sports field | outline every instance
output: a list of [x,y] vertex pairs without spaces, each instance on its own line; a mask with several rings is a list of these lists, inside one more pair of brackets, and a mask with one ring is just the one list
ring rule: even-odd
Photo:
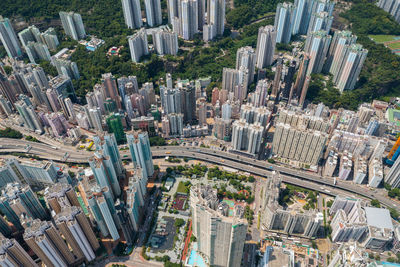
[[391,49],[392,52],[398,55],[400,55],[400,36],[390,35],[369,35],[370,39],[377,43],[380,43]]

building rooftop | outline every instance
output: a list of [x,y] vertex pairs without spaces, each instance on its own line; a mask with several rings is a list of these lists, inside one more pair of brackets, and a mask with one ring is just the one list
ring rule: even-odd
[[373,227],[390,229],[392,232],[394,229],[393,224],[391,218],[389,210],[383,208],[365,207],[365,210],[367,221],[368,226],[373,226]]

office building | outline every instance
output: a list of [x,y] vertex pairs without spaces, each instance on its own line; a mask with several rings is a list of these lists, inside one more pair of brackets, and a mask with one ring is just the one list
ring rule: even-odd
[[147,26],[148,24],[151,28],[152,27],[162,24],[161,4],[161,1],[159,0],[145,0],[144,2],[145,6],[146,16]]
[[149,54],[147,36],[146,31],[144,28],[140,30],[137,33],[132,36],[128,37],[128,41],[131,55],[131,58],[133,62],[137,63],[139,62],[141,57]]
[[103,236],[108,236],[109,234],[114,241],[120,238],[118,231],[119,224],[119,220],[116,214],[115,204],[112,197],[111,193],[108,187],[104,187],[94,186],[87,194],[87,199],[89,207],[99,229]]
[[228,207],[225,202],[219,202],[216,190],[208,186],[199,185],[191,187],[190,198],[190,206],[193,219],[193,234],[196,236],[198,244],[198,250],[206,256],[209,260],[210,265],[217,266],[239,267],[241,264],[244,243],[248,226],[246,220],[242,219],[244,211],[243,207],[238,205],[234,207],[234,212],[233,216],[229,216]]
[[359,44],[354,44],[350,45],[346,45],[343,49],[340,55],[339,61],[336,68],[331,68],[331,72],[333,75],[333,81],[337,87],[342,93],[344,89],[345,90],[352,90],[354,87],[357,81],[368,52],[369,51],[365,49]]
[[304,50],[309,56],[310,60],[308,64],[307,75],[309,75],[312,73],[320,73],[325,62],[326,57],[331,41],[331,36],[325,31],[316,31],[318,32],[313,32],[309,35],[307,37]]
[[152,177],[154,173],[154,168],[148,135],[147,131],[145,132],[138,131],[127,135],[127,139],[131,155],[132,160],[135,166],[142,168],[144,173],[146,177]]
[[0,236],[0,266],[19,267],[38,267],[38,266],[29,255],[15,239],[10,239],[3,237],[5,236]]
[[177,55],[178,51],[178,37],[177,33],[173,32],[170,32],[159,29],[159,30],[153,32],[152,37],[153,35],[153,43],[157,54],[162,55]]
[[27,244],[32,250],[42,261],[46,266],[58,266],[63,267],[72,266],[78,263],[83,259],[77,258],[70,250],[67,244],[61,236],[60,232],[56,228],[51,222],[36,219],[28,222],[26,226],[27,226],[23,235],[24,240]]
[[102,155],[98,152],[96,152],[93,157],[88,160],[90,166],[98,185],[102,188],[107,187],[111,189],[110,193],[113,197],[113,200],[121,195],[121,189],[119,183],[118,177],[113,164],[112,160],[110,156]]
[[254,51],[254,49],[249,46],[245,46],[247,47],[242,47],[237,50],[236,59],[236,68],[237,70],[241,68],[242,67],[247,69],[248,71],[248,84],[252,83],[254,79],[255,68],[256,64],[256,55]]
[[54,216],[54,220],[57,227],[61,233],[64,237],[69,246],[72,248],[72,252],[77,259],[81,259],[85,258],[88,263],[96,258],[95,251],[99,249],[100,245],[92,228],[81,208],[74,206],[67,206],[62,208],[62,210],[58,214]]
[[14,30],[10,21],[8,18],[4,18],[0,15],[0,38],[3,45],[7,53],[10,58],[17,58],[21,57],[23,53],[22,52],[21,48]]
[[276,37],[276,33],[275,28],[271,25],[267,25],[267,26],[259,28],[258,35],[256,51],[256,56],[257,68],[260,69],[271,65],[273,61],[274,51],[275,53]]
[[86,35],[82,19],[80,14],[72,12],[59,12],[60,17],[64,31],[65,31],[66,35],[70,36],[72,39],[77,40],[83,39],[87,36]]
[[277,5],[277,9],[276,11],[274,27],[276,31],[276,43],[289,43],[291,39],[296,12],[296,8],[293,4],[288,2],[283,2],[285,3],[280,3]]
[[142,17],[141,12],[140,1],[138,0],[122,0],[122,6],[125,22],[125,23],[129,29],[141,28],[142,26]]

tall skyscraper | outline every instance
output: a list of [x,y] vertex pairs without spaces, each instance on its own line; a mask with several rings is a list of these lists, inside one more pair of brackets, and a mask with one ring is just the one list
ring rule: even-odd
[[159,0],[145,0],[144,3],[145,4],[146,18],[147,24],[151,27],[162,24],[161,4],[161,1]]
[[307,36],[306,42],[304,50],[309,55],[310,59],[307,71],[307,75],[310,75],[312,73],[320,73],[325,62],[326,57],[331,41],[331,36],[325,31],[317,31],[319,32],[314,32]]
[[296,11],[295,6],[291,3],[286,2],[282,3],[278,3],[277,7],[274,26],[276,30],[276,43],[288,43],[290,42],[295,18]]
[[144,173],[146,177],[151,177],[154,173],[154,167],[152,158],[152,154],[150,148],[150,144],[147,132],[138,131],[127,135],[127,139],[131,155],[132,160],[135,166],[142,168]]
[[242,217],[244,211],[243,207],[238,205],[234,207],[234,213],[232,217],[228,214],[229,209],[225,202],[219,202],[217,195],[216,189],[212,189],[211,186],[198,185],[191,187],[190,200],[191,209],[193,220],[193,234],[196,236],[198,244],[198,250],[209,258],[210,265],[219,266],[240,267],[248,224]]
[[254,51],[254,49],[249,46],[245,46],[247,47],[242,47],[237,50],[236,59],[236,69],[240,69],[240,67],[243,67],[248,69],[248,75],[249,77],[248,82],[249,84],[253,82],[256,62],[256,55]]
[[54,218],[55,224],[64,237],[67,242],[72,249],[74,256],[78,259],[84,258],[89,262],[96,258],[95,252],[100,246],[88,220],[85,215],[81,209],[75,206],[65,206]]
[[353,89],[357,81],[363,65],[368,53],[368,50],[363,48],[361,44],[353,44],[351,45],[346,45],[341,52],[338,64],[334,64],[339,68],[330,68],[332,69],[331,73],[333,74],[333,81],[340,91]]
[[140,1],[138,0],[122,0],[122,5],[125,22],[125,23],[129,29],[141,28],[142,24],[142,17],[141,12]]
[[5,47],[7,53],[10,58],[17,58],[21,57],[23,53],[22,52],[21,48],[14,30],[10,21],[8,18],[4,18],[0,15],[0,38],[4,47]]
[[177,33],[173,32],[170,32],[159,29],[159,30],[155,31],[154,30],[152,34],[153,38],[153,43],[157,54],[162,55],[177,55],[178,51],[178,37]]
[[142,29],[132,36],[128,37],[128,41],[130,49],[131,57],[132,61],[136,63],[138,63],[139,62],[141,57],[149,54],[148,48],[148,44],[146,31],[143,27]]
[[267,25],[267,26],[259,28],[258,35],[256,52],[257,62],[257,67],[260,69],[271,65],[273,60],[274,52],[275,54],[276,37],[276,33],[275,28],[271,25]]
[[86,35],[82,19],[80,14],[72,12],[65,12],[61,11],[63,12],[59,12],[60,17],[64,31],[65,31],[66,35],[70,36],[73,40],[78,40],[82,39],[86,37]]

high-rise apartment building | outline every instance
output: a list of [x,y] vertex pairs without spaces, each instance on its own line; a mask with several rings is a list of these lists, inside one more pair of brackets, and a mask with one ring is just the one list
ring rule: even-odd
[[180,1],[180,3],[181,7],[180,8],[180,17],[174,19],[174,24],[178,23],[178,26],[174,27],[174,31],[176,32],[175,28],[179,28],[181,29],[179,35],[181,35],[183,39],[188,40],[193,39],[195,34],[198,33],[198,0],[184,0]]
[[276,132],[273,139],[273,153],[281,157],[290,159],[306,163],[313,165],[317,165],[322,155],[327,139],[327,135],[323,132],[318,131],[314,130],[304,130],[297,128],[292,127],[290,124],[278,123],[276,126]]
[[380,0],[377,2],[377,6],[381,8],[385,11],[391,14],[397,22],[400,22],[400,5],[399,1],[393,0]]
[[316,31],[318,32],[313,32],[309,35],[307,37],[304,50],[309,56],[310,60],[308,64],[307,75],[309,75],[312,73],[320,73],[325,62],[326,57],[332,37],[328,35],[326,31]]
[[231,145],[234,150],[240,151],[244,151],[248,153],[253,155],[257,155],[260,149],[261,144],[264,131],[264,127],[258,122],[251,124],[247,123],[244,118],[233,122],[232,127],[232,140]]
[[193,218],[193,234],[196,236],[198,244],[198,250],[202,253],[209,259],[209,263],[214,266],[219,266],[240,267],[245,239],[248,225],[246,221],[242,218],[244,211],[243,207],[238,205],[234,207],[234,212],[233,216],[229,217],[229,207],[223,202],[219,202],[216,190],[208,186],[199,185],[191,187],[190,200],[191,210]]
[[60,183],[55,183],[55,184],[47,188],[45,192],[45,199],[47,203],[51,209],[56,214],[60,213],[64,207],[71,207],[69,206],[81,207],[74,189],[70,184]]
[[3,237],[5,236],[0,236],[0,266],[17,267],[38,267],[38,266],[29,255],[15,239],[10,239]]
[[100,246],[95,234],[93,231],[91,226],[85,215],[81,209],[75,206],[65,206],[58,214],[54,216],[54,220],[57,227],[64,237],[68,244],[72,248],[72,252],[77,259],[81,259],[85,258],[88,263],[96,258],[95,252]]
[[112,195],[108,187],[103,187],[95,186],[88,191],[90,192],[86,192],[87,196],[87,200],[89,207],[98,227],[103,236],[107,236],[110,235],[113,240],[117,240],[121,237],[118,232],[119,220],[117,216],[115,206]]
[[319,13],[314,13],[311,15],[311,19],[309,25],[308,32],[307,30],[307,35],[312,34],[310,33],[322,30],[323,30],[329,33],[330,30],[332,25],[333,20],[333,16],[330,16],[328,12],[317,12]]
[[23,121],[25,126],[34,131],[38,133],[43,133],[43,127],[41,122],[39,118],[31,105],[29,106],[24,102],[20,100],[20,101],[16,102],[14,105],[21,117]]
[[77,257],[70,250],[67,244],[61,236],[60,232],[56,228],[51,222],[47,221],[43,221],[36,219],[28,222],[23,237],[25,242],[42,261],[46,266],[58,266],[63,267],[72,266],[78,263],[83,259]]
[[291,39],[296,12],[296,8],[293,4],[288,2],[283,2],[285,3],[278,3],[277,7],[274,26],[276,31],[276,43],[289,43]]
[[36,64],[36,61],[44,60],[49,61],[51,60],[51,56],[47,46],[45,44],[33,42],[28,42],[28,44],[24,47],[27,54],[31,63]]
[[121,188],[120,188],[117,174],[110,156],[102,155],[96,151],[95,156],[89,159],[89,164],[95,177],[98,184],[101,188],[106,187],[110,188],[114,200],[121,195]]
[[52,57],[51,59],[52,65],[54,65],[56,68],[59,75],[61,75],[71,78],[69,79],[73,79],[78,80],[80,77],[79,71],[76,63],[69,60]]
[[142,24],[142,17],[141,12],[140,1],[138,0],[122,0],[122,6],[125,22],[125,23],[129,29],[141,28]]
[[63,12],[59,12],[60,17],[64,31],[65,31],[66,35],[70,36],[72,39],[77,40],[84,39],[86,36],[86,34],[81,16],[80,14],[72,12],[65,12],[61,11]]
[[21,48],[14,30],[10,21],[8,18],[4,18],[0,15],[0,38],[5,49],[7,53],[10,58],[17,58],[21,57],[23,53],[22,52]]
[[253,48],[249,46],[245,46],[247,47],[242,47],[237,50],[236,59],[236,69],[240,69],[240,67],[244,67],[244,68],[248,69],[248,84],[252,83],[254,79],[254,75],[256,63],[256,56],[255,52]]
[[256,51],[257,63],[257,67],[260,69],[271,65],[273,61],[273,57],[275,52],[276,38],[276,34],[275,28],[271,25],[267,25],[267,26],[259,28],[258,35]]
[[137,63],[139,62],[141,57],[149,54],[147,36],[146,31],[143,27],[142,29],[132,36],[128,37],[128,41],[131,55],[131,58],[133,62]]
[[350,45],[346,45],[343,49],[340,55],[339,61],[336,68],[332,69],[331,73],[333,74],[333,81],[340,91],[353,89],[357,81],[363,65],[368,53],[368,50],[363,48],[361,44],[354,44]]
[[159,30],[153,32],[152,37],[153,35],[153,43],[157,54],[162,55],[177,55],[178,51],[178,34],[174,32],[170,32],[159,29]]
[[330,73],[338,72],[339,64],[341,61],[341,55],[347,44],[348,45],[355,44],[357,39],[357,36],[353,35],[352,32],[348,31],[335,31],[330,46],[327,56],[327,58],[324,67],[324,72],[332,72]]
[[147,132],[138,131],[127,135],[127,139],[131,155],[132,160],[135,166],[142,168],[144,173],[146,177],[151,177],[154,173],[154,168],[148,135]]
[[333,11],[335,2],[327,0],[295,0],[294,4],[296,7],[296,16],[293,28],[293,35],[299,34],[306,35],[312,19],[312,14],[317,14],[321,12],[327,12],[328,16],[332,16]]
[[104,155],[110,157],[117,175],[120,176],[124,171],[121,158],[118,147],[117,142],[117,140],[114,134],[109,134],[111,135],[106,135],[102,138],[98,136],[94,137],[95,146],[97,151],[101,151]]
[[[207,26],[211,27],[212,35],[212,40],[215,36],[219,36],[222,35],[224,31],[225,9],[225,0],[208,0],[207,3]],[[199,27],[200,29],[200,24]]]
[[398,157],[396,161],[395,161],[393,165],[390,169],[389,173],[385,176],[385,182],[391,185],[393,187],[391,188],[399,187],[400,185],[400,157]]
[[144,3],[145,4],[146,18],[147,24],[151,27],[153,27],[162,24],[161,4],[161,1],[159,0],[145,0]]

